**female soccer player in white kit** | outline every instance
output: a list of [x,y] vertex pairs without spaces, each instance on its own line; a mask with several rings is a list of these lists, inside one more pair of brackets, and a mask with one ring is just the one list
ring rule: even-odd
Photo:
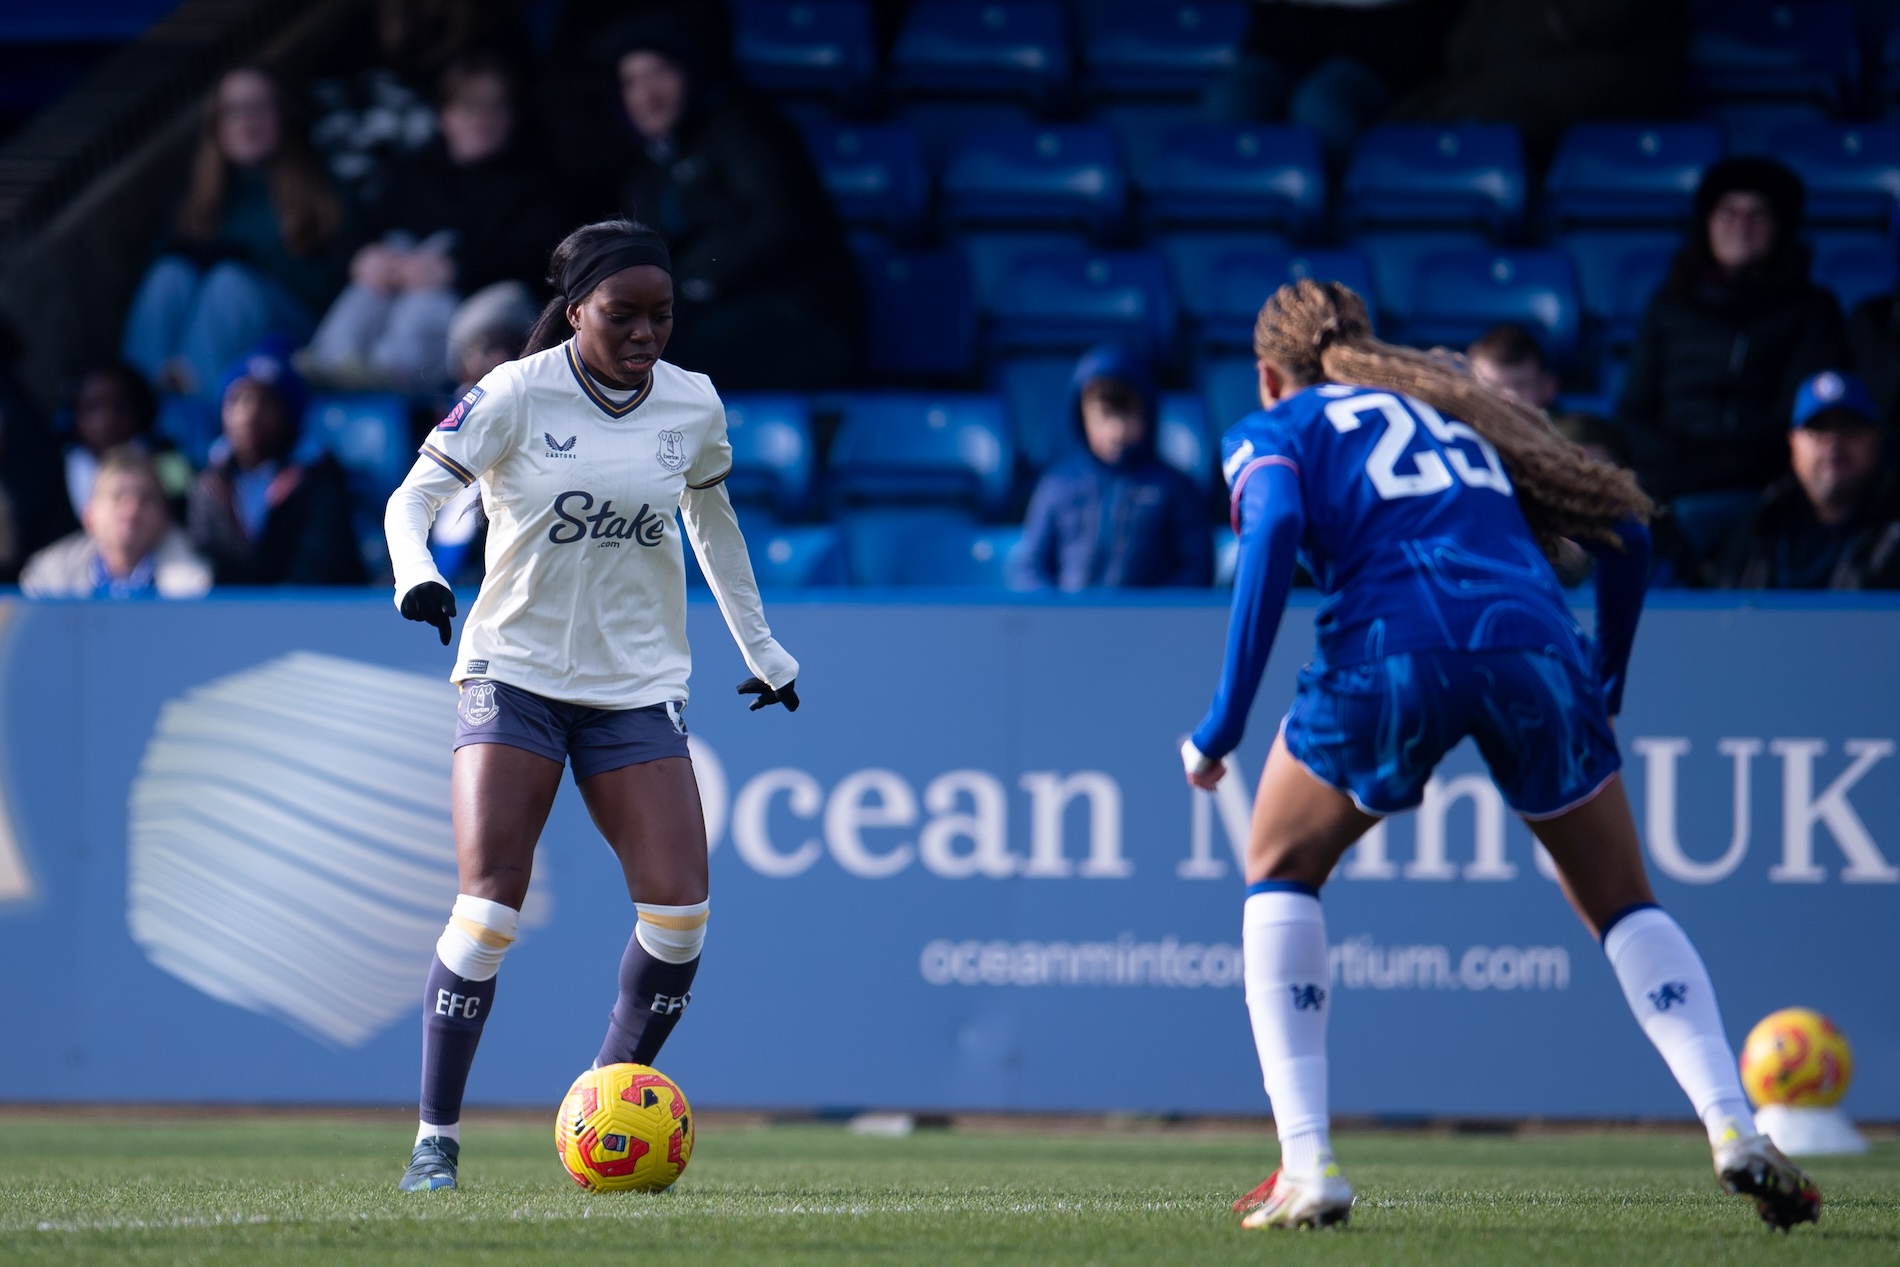
[[[1317,646],[1262,772],[1249,840],[1243,938],[1247,1002],[1282,1150],[1281,1169],[1236,1204],[1249,1227],[1321,1226],[1346,1222],[1354,1196],[1331,1154],[1325,1034],[1332,984],[1319,892],[1344,852],[1383,816],[1415,808],[1438,760],[1468,735],[1474,739],[1506,801],[1526,819],[1559,868],[1565,894],[1601,942],[1631,1009],[1706,1124],[1721,1184],[1752,1199],[1770,1227],[1818,1219],[1820,1191],[1755,1129],[1706,969],[1683,930],[1657,905],[1649,887],[1611,728],[1647,579],[1649,502],[1628,474],[1584,457],[1531,408],[1484,390],[1456,363],[1373,339],[1363,301],[1343,285],[1303,281],[1281,287],[1262,308],[1254,335],[1263,409],[1234,425],[1222,445],[1240,548],[1226,658],[1213,707],[1182,750],[1191,784],[1212,789],[1238,743],[1280,619],[1297,555],[1327,598],[1317,614]],[[1568,537],[1597,554],[1598,621],[1594,640],[1577,627],[1547,558]]]
[[675,508],[752,675],[738,690],[796,711],[798,663],[772,638],[724,481],[732,464],[723,407],[710,381],[660,360],[672,326],[673,284],[666,243],[646,227],[622,219],[583,226],[554,250],[550,279],[558,293],[536,325],[521,359],[500,366],[468,392],[423,444],[419,460],[387,505],[386,526],[398,606],[405,618],[436,625],[446,646],[456,605],[426,546],[433,515],[467,485],[478,482],[489,523],[485,578],[465,625],[452,677],[461,689],[451,788],[460,891],[438,945],[425,992],[420,1131],[401,1189],[455,1188],[463,1089],[529,883],[534,850],[568,761],[591,817],[619,858],[638,914],[598,1063],[651,1063],[690,1000],[708,915],[707,839],[682,714],[689,693],[684,560],[675,529]]

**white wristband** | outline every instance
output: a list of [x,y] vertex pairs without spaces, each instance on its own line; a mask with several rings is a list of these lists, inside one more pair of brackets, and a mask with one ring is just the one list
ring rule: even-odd
[[1207,773],[1224,768],[1224,761],[1209,758],[1202,754],[1190,738],[1183,740],[1181,754],[1186,772],[1190,777]]

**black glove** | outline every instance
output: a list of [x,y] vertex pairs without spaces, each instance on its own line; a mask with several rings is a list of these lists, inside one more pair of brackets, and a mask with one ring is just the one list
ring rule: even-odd
[[755,695],[759,697],[750,707],[749,711],[757,711],[771,704],[783,704],[788,712],[796,712],[800,703],[795,687],[795,681],[775,690],[758,677],[750,677],[738,686],[737,692],[742,695]]
[[409,620],[434,625],[439,632],[442,644],[447,647],[451,639],[451,619],[457,614],[454,595],[447,587],[436,582],[425,582],[410,589],[403,597],[400,604],[401,615]]

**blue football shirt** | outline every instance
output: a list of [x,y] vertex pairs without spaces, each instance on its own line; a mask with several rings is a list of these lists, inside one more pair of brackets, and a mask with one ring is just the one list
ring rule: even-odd
[[1315,618],[1320,655],[1326,664],[1347,665],[1409,651],[1557,647],[1580,653],[1588,643],[1521,512],[1508,475],[1494,447],[1465,423],[1445,417],[1424,402],[1384,389],[1326,383],[1309,388],[1234,425],[1223,440],[1223,464],[1237,507],[1248,481],[1269,466],[1289,467],[1297,477],[1306,516],[1298,556],[1326,598]]

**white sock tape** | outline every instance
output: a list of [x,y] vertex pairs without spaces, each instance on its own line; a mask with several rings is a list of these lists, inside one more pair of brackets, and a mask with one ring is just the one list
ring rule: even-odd
[[456,898],[450,919],[437,943],[436,952],[444,966],[457,975],[470,981],[485,981],[493,978],[516,934],[519,912],[502,904],[460,893]]
[[683,964],[698,958],[702,950],[709,911],[709,900],[689,905],[677,906],[636,903],[637,919],[635,935],[641,946],[654,958],[670,964]]

